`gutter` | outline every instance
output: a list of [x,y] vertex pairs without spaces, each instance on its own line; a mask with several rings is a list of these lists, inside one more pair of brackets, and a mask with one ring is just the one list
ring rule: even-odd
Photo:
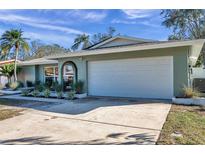
[[192,80],[191,76],[193,72],[192,71],[192,66],[190,58],[190,48],[188,48],[188,54],[187,59],[187,63],[188,77],[188,86],[191,87],[192,87]]

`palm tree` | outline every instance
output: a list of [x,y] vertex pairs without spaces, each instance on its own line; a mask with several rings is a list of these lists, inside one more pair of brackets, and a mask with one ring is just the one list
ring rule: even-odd
[[9,31],[4,32],[0,40],[1,40],[1,42],[2,54],[5,55],[9,53],[14,49],[15,53],[15,57],[14,72],[14,80],[16,83],[17,79],[17,63],[19,51],[29,51],[29,46],[27,42],[26,43],[26,38],[21,37],[23,36],[23,31],[21,29],[17,30],[16,29],[12,29]]
[[82,49],[84,49],[91,45],[93,43],[91,43],[89,35],[83,34],[81,35],[77,35],[77,36],[74,41],[74,43],[71,48],[74,50],[79,49],[79,48],[82,44]]

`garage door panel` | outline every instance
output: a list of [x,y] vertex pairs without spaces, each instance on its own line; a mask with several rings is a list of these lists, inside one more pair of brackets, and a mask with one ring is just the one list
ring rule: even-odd
[[102,96],[130,97],[153,98],[171,98],[173,95],[173,59],[170,55],[169,57],[142,58],[128,59],[118,60],[96,61],[88,61],[88,91],[89,95]]

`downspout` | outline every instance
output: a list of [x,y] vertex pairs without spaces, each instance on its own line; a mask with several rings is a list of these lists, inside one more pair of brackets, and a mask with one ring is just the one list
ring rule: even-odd
[[193,72],[192,67],[192,63],[190,59],[190,46],[188,49],[188,87],[189,87],[193,88],[192,81],[192,76]]

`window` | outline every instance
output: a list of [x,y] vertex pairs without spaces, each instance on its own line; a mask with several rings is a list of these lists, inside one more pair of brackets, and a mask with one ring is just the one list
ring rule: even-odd
[[72,78],[74,74],[74,70],[72,66],[72,65],[66,64],[64,67],[64,76],[72,76]]
[[52,83],[57,81],[58,79],[58,67],[56,66],[52,66],[48,67],[45,67],[44,69],[44,73],[45,79],[44,77],[44,82],[50,86],[52,85]]

